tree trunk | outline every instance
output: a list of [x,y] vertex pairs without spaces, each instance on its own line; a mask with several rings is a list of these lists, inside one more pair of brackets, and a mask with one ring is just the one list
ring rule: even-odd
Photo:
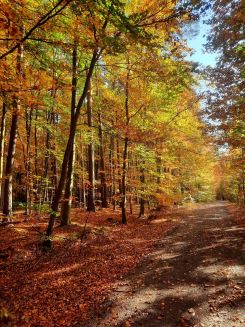
[[157,184],[160,185],[161,183],[161,175],[162,171],[161,170],[162,162],[160,154],[159,156],[158,154],[156,158],[157,170]]
[[[12,220],[12,214],[13,216],[12,207],[12,199],[13,196],[12,191],[13,174],[14,164],[14,159],[16,148],[17,134],[18,126],[18,122],[20,111],[20,99],[16,95],[13,102],[13,109],[12,116],[11,127],[8,146],[8,151],[6,160],[5,179],[4,187],[3,202],[3,210],[4,220],[8,222]],[[17,75],[20,80],[22,77],[22,72],[23,50],[23,46],[21,43],[18,48],[17,57]]]
[[99,113],[99,132],[100,150],[100,167],[101,189],[101,200],[102,208],[106,208],[108,207],[107,196],[107,189],[106,176],[105,169],[104,150],[104,142],[103,137],[102,122],[101,113]]
[[86,197],[85,180],[85,171],[84,154],[84,148],[82,144],[81,149],[81,157],[82,173],[82,194],[83,204],[83,208],[86,209]]
[[94,192],[95,178],[95,173],[94,168],[95,164],[94,159],[94,153],[93,134],[93,130],[92,121],[93,123],[92,114],[92,84],[90,80],[87,96],[87,111],[88,125],[90,128],[90,142],[88,146],[88,169],[89,185],[88,190],[87,207],[87,211],[95,211],[95,196]]
[[2,187],[4,183],[3,182],[3,174],[4,156],[4,146],[5,142],[6,124],[6,117],[7,109],[6,104],[3,99],[2,114],[1,121],[0,140],[0,206],[1,208],[2,200]]
[[[58,184],[57,175],[57,160],[55,156],[53,156],[52,166],[53,174],[53,188],[56,189]],[[53,150],[54,150],[54,152],[56,147],[54,143]]]
[[35,151],[34,167],[36,178],[38,175],[38,142],[37,125],[38,115],[38,111],[36,110],[35,120],[34,135],[34,145],[35,149],[34,153]]
[[125,108],[126,128],[124,142],[123,162],[122,173],[122,194],[121,198],[122,218],[122,224],[126,224],[127,222],[126,207],[126,183],[127,167],[128,147],[129,137],[128,139],[129,119],[130,121],[129,114],[129,79],[130,73],[128,67],[127,78],[126,76],[125,95]]
[[121,177],[122,179],[121,172],[121,167],[120,152],[120,148],[119,139],[117,138],[116,142],[117,158],[117,172],[118,186],[120,196],[122,192]]
[[122,183],[121,181],[122,189],[121,201],[122,213],[122,223],[125,224],[127,223],[126,208],[126,180],[127,164],[128,146],[128,137],[125,137],[124,144],[123,160],[122,175]]
[[[49,182],[48,177],[49,167],[50,149],[50,132],[48,127],[46,130],[46,135],[45,148],[46,150],[44,164],[44,169],[43,180],[45,185],[44,190],[44,197],[43,195],[44,201],[48,202],[48,192]],[[49,110],[46,114],[46,124],[49,125],[50,123],[50,114]]]
[[[110,192],[111,202],[113,206],[113,210],[115,210],[116,202],[115,196],[116,194],[116,185],[115,180],[116,182],[115,171],[115,160],[114,156],[115,148],[114,135],[111,135],[110,142],[109,163],[110,161],[110,184],[111,184],[110,188]],[[112,127],[114,127],[114,125],[112,122]]]
[[32,180],[31,167],[30,148],[31,135],[32,117],[33,109],[30,109],[28,113],[28,110],[25,111],[26,127],[26,161],[25,165],[26,171],[26,213],[27,215],[31,214],[32,202]]
[[129,199],[130,213],[131,214],[133,214],[133,201],[132,194],[130,194]]
[[69,159],[67,175],[66,180],[66,185],[63,203],[62,205],[61,216],[61,226],[66,226],[71,224],[71,220],[70,216],[72,203],[72,195],[74,180],[74,174],[75,154],[75,141],[74,139],[73,149],[70,154],[70,158]]
[[[72,195],[74,178],[75,152],[75,137],[74,140],[72,147],[72,151],[70,153],[67,173],[66,180],[66,184],[63,205],[62,204],[61,218],[61,226],[69,225],[71,222],[70,215],[72,203]],[[77,78],[77,45],[75,40],[74,44],[72,58],[72,85],[71,108],[71,123],[74,118],[76,106],[76,100]]]
[[[242,186],[241,184],[242,194],[242,205],[245,205],[245,171],[244,166],[243,164],[241,171],[241,182]],[[241,161],[244,162],[245,156],[245,148],[242,148],[241,153],[242,151],[241,156]]]
[[[139,219],[142,215],[143,217],[145,213],[145,202],[143,194],[141,192],[140,199],[140,206]],[[141,166],[140,172],[141,172],[140,176],[141,186],[141,191],[144,192],[145,176],[144,172],[144,168],[142,167]],[[143,163],[144,165],[144,162]]]

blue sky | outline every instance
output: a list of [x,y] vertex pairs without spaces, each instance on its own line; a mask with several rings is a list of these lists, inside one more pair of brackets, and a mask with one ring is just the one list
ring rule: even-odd
[[207,65],[214,66],[215,64],[215,54],[213,53],[209,53],[205,50],[204,45],[206,42],[206,38],[210,32],[210,29],[208,25],[204,23],[201,20],[191,25],[193,26],[188,25],[190,29],[187,28],[184,34],[188,44],[191,49],[192,47],[194,51],[193,55],[189,56],[187,57],[189,57],[191,61],[195,61],[205,66],[209,66]]

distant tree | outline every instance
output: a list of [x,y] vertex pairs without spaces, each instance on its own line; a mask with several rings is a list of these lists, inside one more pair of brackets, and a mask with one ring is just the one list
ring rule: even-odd
[[[237,178],[237,193],[238,191],[244,203],[245,199],[245,159],[244,155],[245,147],[245,137],[244,133],[245,127],[244,94],[244,52],[245,48],[244,41],[244,2],[240,0],[225,1],[227,0],[211,0],[212,8],[212,16],[209,22],[211,26],[211,32],[208,37],[207,49],[211,51],[216,51],[217,55],[217,63],[214,69],[209,69],[209,77],[212,87],[209,95],[208,106],[209,118],[216,122],[214,128],[217,132],[218,139],[219,143],[226,145],[230,148],[233,153],[238,155],[236,162],[236,166],[239,171]],[[240,166],[237,165],[240,161]]]

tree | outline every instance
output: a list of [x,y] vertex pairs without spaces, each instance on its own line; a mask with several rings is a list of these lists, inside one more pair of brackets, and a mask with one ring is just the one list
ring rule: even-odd
[[[244,100],[244,67],[243,69],[244,55],[243,33],[244,19],[242,13],[243,5],[242,1],[238,0],[229,1],[219,0],[212,0],[212,18],[209,22],[211,26],[211,33],[208,39],[207,48],[211,51],[216,51],[218,56],[216,67],[212,69],[210,67],[208,75],[212,85],[208,99],[208,110],[209,118],[216,123],[212,127],[219,143],[228,146],[233,154],[237,153],[240,163],[238,176],[236,176],[238,185],[238,190],[244,189],[244,144],[245,114],[243,106]],[[245,202],[244,192],[238,191],[242,198],[241,202]]]
[[[73,179],[74,170],[75,156],[75,150],[76,144],[75,139],[74,137],[73,147],[70,153],[68,166],[67,173],[67,178],[64,197],[62,210],[61,215],[61,225],[66,225],[70,224],[70,213],[72,202]],[[76,103],[77,81],[77,44],[76,39],[74,42],[72,54],[72,84],[71,105],[71,109],[70,120],[72,121],[73,118],[75,113],[76,107]]]
[[[8,146],[8,152],[6,160],[5,177],[3,196],[3,212],[6,221],[12,220],[12,208],[13,176],[14,159],[16,148],[17,135],[18,125],[18,121],[20,113],[20,99],[18,93],[14,96],[13,103],[12,116],[11,127]],[[19,87],[21,87],[21,82],[23,75],[23,46],[21,43],[18,47],[16,62],[16,74],[18,78],[20,83]],[[23,26],[19,28],[23,31]]]

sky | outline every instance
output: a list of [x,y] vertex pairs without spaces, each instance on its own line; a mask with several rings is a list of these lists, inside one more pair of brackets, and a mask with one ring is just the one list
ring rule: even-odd
[[[210,26],[204,23],[202,19],[189,25],[185,29],[183,35],[186,40],[189,47],[193,49],[193,54],[191,55],[187,54],[186,59],[198,63],[203,67],[210,66],[214,67],[216,62],[216,57],[215,53],[210,53],[206,51],[204,46],[207,41],[207,37],[210,32]],[[207,91],[209,89],[206,79],[200,79],[196,88],[197,92],[200,93]]]
[[193,55],[186,57],[191,60],[199,63],[205,66],[209,66],[207,65],[214,66],[215,64],[215,58],[216,58],[214,53],[209,53],[205,50],[204,45],[206,42],[206,38],[210,32],[210,29],[208,25],[204,23],[201,20],[189,26],[191,30],[186,30],[184,34],[188,44],[191,49],[192,47],[194,51]]

